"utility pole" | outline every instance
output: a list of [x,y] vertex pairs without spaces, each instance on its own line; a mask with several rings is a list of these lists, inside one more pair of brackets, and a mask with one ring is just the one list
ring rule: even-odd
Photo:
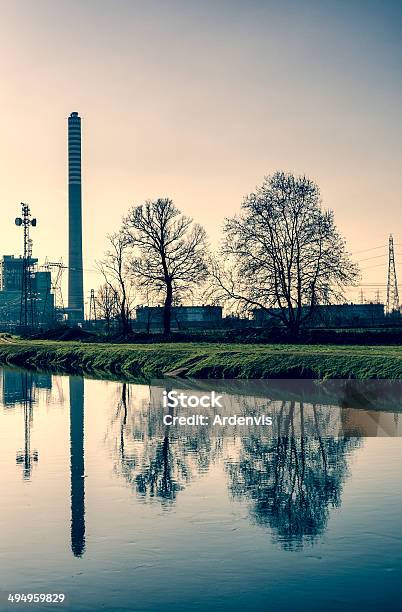
[[22,215],[15,219],[15,224],[20,227],[23,226],[23,261],[21,285],[21,299],[20,320],[20,324],[28,328],[28,303],[30,304],[31,312],[31,325],[33,326],[34,321],[33,310],[33,298],[31,288],[32,262],[32,241],[29,234],[30,226],[34,227],[38,224],[36,218],[31,218],[30,208],[28,204],[21,203]]
[[90,289],[90,298],[89,315],[89,319],[91,322],[93,319],[96,325],[97,318],[96,311],[96,306],[95,293],[94,289]]
[[393,237],[391,234],[389,237],[389,253],[388,270],[387,291],[386,314],[390,314],[393,312],[399,312],[399,296],[397,279],[394,248]]

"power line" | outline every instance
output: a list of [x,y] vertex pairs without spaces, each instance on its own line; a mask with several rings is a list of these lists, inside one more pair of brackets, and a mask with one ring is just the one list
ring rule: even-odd
[[370,260],[384,257],[385,258],[387,257],[387,253],[382,253],[384,254],[369,257],[358,260],[360,262],[366,261]]
[[355,255],[357,254],[371,251],[376,250],[380,248],[385,248],[387,247],[386,243],[385,245],[378,246],[369,248],[368,249],[364,249],[350,253],[353,255]]
[[362,269],[361,271],[363,271],[374,268],[378,267],[382,267],[387,265],[387,262],[384,262],[384,263],[372,265],[373,266],[368,266]]

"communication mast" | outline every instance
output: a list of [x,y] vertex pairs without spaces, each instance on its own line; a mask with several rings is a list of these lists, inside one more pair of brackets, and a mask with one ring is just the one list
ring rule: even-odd
[[394,236],[390,235],[389,240],[389,251],[388,272],[387,291],[386,314],[390,314],[393,312],[399,312],[399,296],[397,279],[394,248],[393,237]]
[[32,241],[29,234],[30,226],[34,227],[38,224],[36,218],[31,218],[30,208],[28,204],[21,203],[22,215],[15,219],[15,224],[20,227],[23,226],[23,260],[21,286],[21,297],[20,324],[28,327],[29,319],[32,327],[34,323],[34,297],[32,293],[32,286],[31,282],[33,270],[32,249]]

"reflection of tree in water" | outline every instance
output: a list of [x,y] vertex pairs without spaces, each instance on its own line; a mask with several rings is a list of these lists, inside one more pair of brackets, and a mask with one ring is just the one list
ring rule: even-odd
[[[229,489],[233,497],[251,500],[251,514],[257,524],[270,527],[282,546],[289,549],[301,547],[323,533],[326,528],[330,509],[340,505],[343,482],[348,474],[348,454],[359,445],[359,437],[328,436],[328,432],[336,430],[339,413],[322,409],[318,406],[293,401],[271,403],[268,412],[274,416],[274,424],[268,435],[262,427],[252,427],[226,436],[225,449],[231,444],[235,455],[225,463],[229,481]],[[166,507],[171,507],[178,493],[197,475],[207,471],[209,467],[223,452],[223,438],[212,434],[208,427],[182,427],[177,430],[163,425],[164,410],[161,401],[150,401],[148,397],[129,397],[136,388],[123,384],[120,389],[112,431],[116,469],[144,499],[156,498]],[[244,414],[259,413],[262,408],[258,401],[250,407],[250,399],[237,398],[235,404],[228,409],[230,413]]]
[[169,507],[181,490],[197,475],[206,472],[221,450],[222,442],[219,438],[212,438],[207,427],[180,428],[180,432],[163,424],[164,411],[161,401],[150,402],[148,397],[141,402],[132,400],[131,394],[133,388],[123,382],[117,404],[117,408],[113,423],[113,432],[116,458],[118,456],[117,470],[136,490],[138,494],[144,498],[158,498],[165,507]]
[[348,473],[347,454],[359,444],[358,438],[334,437],[323,437],[321,432],[326,428],[318,407],[314,406],[304,407],[302,403],[296,408],[295,402],[283,403],[274,421],[275,429],[273,437],[263,436],[259,433],[242,438],[242,447],[238,461],[226,464],[230,491],[235,498],[244,497],[252,501],[251,513],[257,524],[270,526],[276,537],[284,547],[289,549],[301,547],[307,542],[313,542],[316,536],[322,534],[326,527],[330,508],[339,506],[341,502],[342,485]]

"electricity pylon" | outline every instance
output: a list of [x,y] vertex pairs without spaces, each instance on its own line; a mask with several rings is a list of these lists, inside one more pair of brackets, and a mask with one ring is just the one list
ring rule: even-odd
[[63,296],[62,291],[62,276],[63,270],[67,268],[63,263],[61,258],[59,262],[54,262],[46,260],[43,269],[51,273],[51,286],[54,297],[55,303],[55,311],[60,313],[62,318],[64,319],[65,311]]
[[399,296],[397,279],[394,248],[393,237],[394,236],[390,235],[389,240],[389,252],[388,271],[387,292],[386,313],[390,314],[393,312],[399,312]]

